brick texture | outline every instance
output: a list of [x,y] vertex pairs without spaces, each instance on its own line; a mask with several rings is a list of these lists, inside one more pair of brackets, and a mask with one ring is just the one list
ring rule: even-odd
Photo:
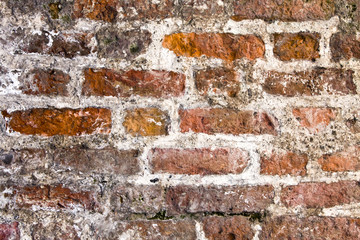
[[304,176],[306,173],[306,166],[308,162],[308,158],[306,154],[298,154],[291,152],[281,153],[277,153],[273,152],[269,157],[267,154],[262,154],[261,159],[261,174],[270,175],[288,175],[286,174],[297,176]]
[[293,114],[299,122],[301,126],[307,128],[310,132],[315,133],[325,130],[332,120],[334,120],[336,116],[336,111],[332,109],[326,108],[297,108],[292,110]]
[[327,171],[333,172],[350,171],[357,171],[360,169],[359,148],[358,146],[352,146],[347,148],[342,151],[336,152],[332,154],[326,154],[319,158],[318,161],[321,166],[322,170]]

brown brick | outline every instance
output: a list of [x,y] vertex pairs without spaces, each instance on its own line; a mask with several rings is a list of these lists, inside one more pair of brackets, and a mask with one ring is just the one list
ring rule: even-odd
[[18,229],[19,224],[18,222],[14,222],[12,223],[1,223],[0,226],[0,239],[3,240],[20,240],[20,232],[19,227]]
[[5,118],[7,120],[6,127],[10,132],[14,131],[22,134],[33,135],[51,136],[58,135],[79,136],[79,135],[99,133],[106,134],[110,133],[111,129],[111,113],[109,109],[94,108],[76,109],[70,109],[66,108],[60,109],[47,109],[39,108],[37,109],[33,109],[21,111],[17,111],[10,113],[3,111],[2,114]]
[[25,42],[21,48],[24,52],[31,53],[47,54],[49,55],[60,56],[68,58],[72,58],[76,56],[85,56],[90,54],[92,50],[90,44],[93,35],[85,33],[73,33],[69,34],[65,33],[60,33],[56,35],[52,35],[48,32],[42,30],[41,34],[34,34],[30,36],[25,38]]
[[13,191],[12,195],[15,199],[16,205],[20,208],[30,208],[33,206],[37,206],[47,208],[60,209],[65,208],[70,209],[74,209],[78,207],[89,210],[93,210],[97,207],[97,203],[94,197],[94,193],[89,191],[74,192],[68,188],[65,188],[60,185],[55,186],[45,185],[37,186],[32,186],[18,187],[20,186],[13,187],[14,191]]
[[359,110],[355,110],[352,114],[352,116],[346,120],[346,125],[350,130],[351,132],[355,134],[360,133],[360,112]]
[[83,84],[82,94],[88,96],[92,95],[97,96],[105,96],[128,97],[135,95],[146,97],[169,98],[183,95],[185,87],[185,75],[170,71],[160,71],[156,70],[146,71],[140,71],[132,70],[124,72],[118,72],[108,69],[101,69],[97,70],[91,69],[86,69],[84,72],[85,76],[85,80]]
[[153,172],[155,173],[160,172],[164,172],[176,174],[199,174],[203,175],[212,174],[226,174],[230,173],[234,174],[241,173],[247,165],[249,159],[247,152],[239,149],[220,148],[213,150],[208,148],[196,149],[164,149],[154,148],[150,154],[150,160]]
[[219,58],[228,61],[232,61],[236,59],[246,58],[252,60],[263,57],[265,50],[264,42],[259,38],[253,35],[238,35],[223,33],[174,33],[176,34],[166,35],[163,42],[163,47],[167,48],[172,51],[178,56],[193,57],[199,57],[203,55],[210,57]]
[[170,214],[195,213],[213,212],[230,213],[253,212],[260,211],[266,209],[269,205],[273,203],[274,193],[273,187],[269,185],[259,186],[195,186],[177,185],[179,186],[169,187],[166,192],[166,202],[167,202]]
[[236,97],[240,90],[240,82],[238,78],[238,74],[234,70],[226,68],[221,67],[217,68],[208,68],[204,70],[198,70],[194,72],[195,84],[197,89],[201,95],[205,96],[215,94],[225,94],[230,97]]
[[138,154],[138,150],[118,150],[114,148],[92,149],[85,149],[78,147],[73,148],[57,149],[54,152],[53,159],[56,164],[62,168],[70,169],[87,173],[105,173],[126,175],[130,175],[135,174],[139,171]]
[[308,158],[306,154],[298,154],[291,152],[282,153],[278,153],[272,152],[271,156],[267,156],[266,154],[261,154],[261,174],[272,175],[287,175],[287,174],[295,176],[304,176],[306,173],[306,166],[308,162]]
[[330,44],[332,55],[333,60],[335,61],[344,60],[348,60],[351,58],[360,59],[360,40],[356,38],[356,35],[337,33],[332,36],[330,40]]
[[79,234],[74,227],[75,224],[71,222],[64,221],[63,217],[60,221],[60,217],[56,218],[58,219],[51,219],[51,222],[48,222],[45,227],[45,225],[40,223],[36,224],[31,227],[31,235],[32,239],[36,240],[49,239],[53,239],[66,240],[64,239],[80,240]]
[[296,21],[319,20],[326,20],[335,15],[335,1],[317,0],[312,1],[300,0],[297,1],[295,0],[275,1],[271,0],[240,0],[234,2],[234,15],[231,19],[239,21],[245,19],[262,19],[266,21],[272,21],[276,20],[285,21]]
[[330,69],[325,69],[320,68],[310,71],[288,73],[284,73],[273,71],[267,72],[265,75],[265,81],[263,84],[264,91],[270,94],[277,95],[283,95],[288,97],[297,96],[308,96],[325,94],[336,95],[355,94],[357,93],[356,86],[353,81],[353,76],[354,72],[352,70]]
[[326,154],[321,157],[318,161],[321,166],[322,170],[327,171],[333,172],[346,171],[356,171],[360,170],[360,148],[357,146],[353,146],[341,151],[330,154]]
[[339,181],[341,182],[325,183],[301,183],[298,185],[285,187],[281,192],[281,201],[285,206],[290,207],[301,206],[311,208],[333,207],[333,206],[352,203],[360,202],[360,188],[359,184],[355,181]]
[[74,5],[74,11],[73,13],[75,18],[81,18],[85,17],[94,20],[101,20],[109,22],[113,22],[116,18],[117,14],[116,5],[117,7],[117,1],[115,0],[75,0]]
[[226,7],[225,4],[221,4],[220,5],[218,1],[198,0],[184,0],[178,5],[181,5],[179,12],[180,17],[185,20],[190,22],[192,20],[202,18],[206,20],[210,18],[216,18],[223,17],[227,15],[226,11]]
[[307,33],[303,32],[301,33],[278,33],[274,34],[274,48],[273,52],[280,60],[285,61],[289,61],[293,59],[310,60],[314,60],[320,57],[319,52],[319,46],[320,34],[316,33]]
[[166,113],[156,108],[138,108],[136,109],[127,110],[125,118],[123,125],[128,133],[134,136],[148,136],[167,135],[168,122]]
[[205,235],[209,240],[226,239],[233,239],[252,240],[254,236],[254,231],[251,226],[251,223],[248,218],[241,216],[221,217],[215,216],[210,217],[206,217],[203,222]]
[[301,126],[306,128],[312,133],[318,133],[326,129],[326,128],[330,123],[330,122],[334,120],[336,116],[336,111],[332,109],[328,108],[296,108],[292,110],[293,114],[299,122]]
[[360,219],[352,218],[328,217],[322,217],[312,216],[304,218],[300,218],[297,216],[279,216],[281,217],[267,218],[262,226],[262,230],[260,233],[259,239],[308,239],[345,239],[347,240],[358,239],[360,235]]
[[7,151],[0,150],[1,154],[0,155],[0,166],[7,170],[10,169],[21,174],[27,174],[30,172],[32,173],[35,169],[40,171],[45,168],[45,164],[49,161],[45,150],[41,149],[23,149],[15,150]]
[[23,82],[20,88],[24,94],[35,95],[48,95],[52,96],[56,95],[63,96],[68,96],[67,86],[70,81],[70,76],[62,71],[54,69],[49,70],[41,69],[34,69],[24,76]]
[[243,134],[253,134],[257,135],[262,134],[268,134],[277,135],[276,129],[278,124],[276,119],[264,112],[239,111],[228,109],[215,108],[211,109],[199,109],[179,110],[179,114],[181,120],[180,124],[181,132],[187,132],[192,131],[196,133],[200,133],[215,134],[219,133],[236,135]]

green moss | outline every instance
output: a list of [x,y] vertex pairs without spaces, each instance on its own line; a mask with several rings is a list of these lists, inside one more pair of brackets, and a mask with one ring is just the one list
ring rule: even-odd
[[58,2],[54,3],[51,3],[47,6],[49,6],[49,12],[52,18],[55,19],[59,19],[59,13],[61,10],[60,3]]
[[139,52],[140,49],[137,43],[132,43],[130,46],[130,52],[133,54]]

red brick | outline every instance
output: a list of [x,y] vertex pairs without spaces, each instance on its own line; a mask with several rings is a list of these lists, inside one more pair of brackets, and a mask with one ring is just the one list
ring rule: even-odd
[[268,218],[263,225],[260,234],[259,239],[291,239],[295,240],[308,239],[344,239],[349,240],[358,239],[360,235],[360,219],[352,218],[328,217],[322,217],[312,216],[304,218],[300,218],[297,216],[279,216],[281,217]]
[[301,206],[311,208],[333,207],[333,206],[360,202],[360,187],[357,181],[341,181],[340,182],[328,183],[300,183],[299,185],[293,186],[284,187],[281,192],[281,201],[285,206],[290,207]]
[[72,148],[58,149],[54,150],[53,160],[59,168],[64,168],[82,172],[87,173],[104,173],[126,175],[130,175],[135,174],[139,171],[138,154],[138,150],[118,150],[114,148],[92,149],[85,149],[77,147]]
[[297,108],[292,110],[293,114],[299,122],[301,126],[306,128],[312,133],[318,133],[326,129],[326,128],[330,123],[330,122],[334,120],[336,116],[336,111],[332,109],[328,108]]
[[84,72],[85,76],[85,80],[83,84],[82,94],[88,96],[94,95],[95,96],[105,96],[128,97],[135,95],[146,97],[151,97],[164,98],[175,97],[183,95],[185,87],[185,75],[170,71],[161,71],[157,70],[145,71],[140,71],[132,70],[125,72],[118,72],[108,69],[101,69],[97,70],[91,69],[86,69]]
[[209,240],[226,239],[233,239],[252,240],[254,236],[254,231],[251,226],[251,222],[246,218],[242,216],[221,217],[215,216],[210,217],[206,217],[203,222],[205,235]]
[[19,224],[16,222],[12,222],[14,223],[4,223],[0,224],[0,239],[3,240],[20,240],[20,231],[18,227]]
[[63,96],[68,96],[67,86],[70,81],[70,76],[62,71],[54,69],[49,70],[41,69],[33,69],[30,73],[26,75],[20,88],[24,94],[35,95],[47,95],[52,96],[56,95]]
[[74,11],[73,13],[75,18],[81,18],[85,17],[94,20],[101,20],[109,22],[113,22],[116,18],[117,14],[116,5],[117,7],[117,1],[115,0],[75,0],[74,5]]
[[69,209],[74,209],[78,207],[89,210],[93,210],[97,207],[97,203],[94,197],[94,193],[89,191],[74,192],[68,188],[65,188],[60,185],[55,186],[45,185],[37,186],[13,187],[14,190],[11,196],[14,196],[16,204],[19,208],[31,208],[32,206],[36,206],[46,208],[60,209],[64,208]]
[[218,133],[238,135],[243,134],[253,134],[257,135],[262,134],[268,134],[277,135],[276,129],[278,125],[277,120],[273,117],[264,112],[239,111],[228,109],[215,108],[211,109],[197,109],[179,110],[179,114],[181,120],[180,124],[181,132],[188,132],[192,131],[196,133],[216,134]]
[[31,53],[47,54],[49,55],[60,56],[68,58],[72,58],[76,56],[85,56],[89,55],[92,51],[90,44],[93,35],[85,33],[59,33],[56,35],[52,35],[48,32],[42,30],[41,34],[34,34],[29,36],[25,38],[25,42],[21,48],[24,52]]
[[176,34],[166,35],[163,42],[163,47],[167,48],[172,51],[178,56],[193,57],[199,57],[203,55],[208,57],[219,58],[228,61],[232,61],[236,59],[246,58],[250,60],[253,60],[257,58],[263,58],[265,50],[264,42],[259,38],[253,35],[238,35],[223,33],[174,33]]
[[310,71],[288,73],[284,73],[273,71],[267,72],[265,75],[265,81],[263,84],[264,91],[270,94],[277,95],[283,95],[288,97],[297,96],[307,96],[327,94],[332,95],[336,95],[357,94],[356,87],[353,81],[353,76],[354,72],[352,70],[332,69],[325,69],[320,68]]
[[305,0],[287,0],[283,1],[263,0],[248,0],[246,1],[234,1],[234,15],[232,19],[237,21],[245,19],[262,19],[266,21],[272,21],[276,20],[285,21],[296,21],[319,20],[326,20],[335,15],[335,1],[315,0],[310,2]]
[[308,158],[306,154],[298,154],[291,152],[282,153],[278,153],[272,152],[271,156],[267,156],[266,154],[261,154],[261,174],[272,175],[287,175],[287,174],[295,176],[304,176],[306,173],[306,166],[308,162]]
[[332,55],[332,57],[334,61],[344,60],[348,60],[352,58],[359,59],[360,59],[360,41],[355,35],[347,34],[337,33],[332,36],[330,40],[330,44]]
[[157,148],[152,150],[149,156],[153,172],[153,173],[164,172],[176,174],[199,174],[203,175],[212,174],[226,174],[230,173],[234,174],[241,173],[247,165],[248,161],[248,155],[245,151],[238,149],[220,148],[213,150],[208,148],[196,149],[161,149]]
[[234,70],[226,68],[221,67],[217,68],[208,68],[204,70],[198,70],[194,72],[195,83],[196,87],[200,94],[204,96],[216,94],[225,94],[230,97],[234,97],[237,96],[240,90],[240,83],[238,74]]
[[168,135],[167,127],[168,128],[167,114],[164,112],[156,108],[140,108],[136,109],[128,110],[127,109],[125,119],[123,125],[128,133],[134,136],[149,136]]
[[318,161],[321,166],[322,170],[327,171],[333,172],[346,171],[356,171],[360,170],[360,148],[357,146],[353,146],[341,151],[330,154],[326,154],[321,157]]
[[269,205],[273,203],[274,193],[273,187],[269,185],[259,186],[195,186],[177,185],[179,186],[169,187],[166,192],[166,202],[167,202],[170,214],[197,213],[211,212],[232,213],[253,212],[260,211],[266,209]]
[[293,59],[308,60],[314,60],[320,57],[319,52],[319,46],[320,34],[316,33],[307,33],[301,32],[303,33],[278,33],[274,34],[274,48],[273,52],[280,60],[285,61],[289,61]]
[[31,135],[51,136],[58,135],[79,136],[79,135],[99,133],[106,134],[110,133],[111,127],[111,113],[109,109],[94,108],[76,109],[70,109],[66,108],[60,109],[47,109],[39,108],[37,109],[33,109],[21,111],[17,111],[10,113],[3,111],[2,114],[5,118],[7,120],[6,127],[10,132],[18,132],[22,134]]

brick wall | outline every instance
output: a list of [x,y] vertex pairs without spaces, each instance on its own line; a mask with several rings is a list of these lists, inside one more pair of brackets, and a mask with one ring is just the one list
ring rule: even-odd
[[313,239],[360,239],[360,96],[360,3],[356,0],[220,0],[216,1],[190,0],[0,0],[0,239]]

